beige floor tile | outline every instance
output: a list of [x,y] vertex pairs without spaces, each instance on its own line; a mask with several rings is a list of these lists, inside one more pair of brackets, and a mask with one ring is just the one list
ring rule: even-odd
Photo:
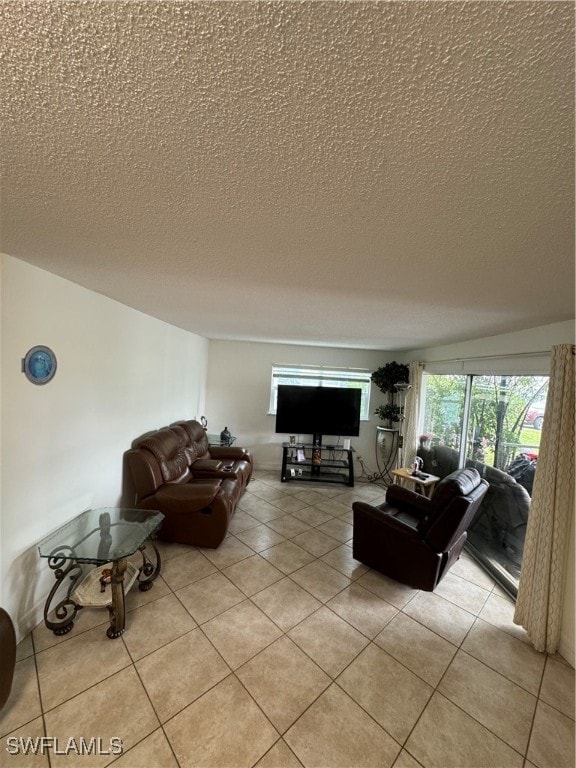
[[349,578],[353,580],[357,579],[361,576],[369,571],[369,568],[358,561],[354,559],[351,548],[344,544],[322,556],[321,560],[342,573]]
[[292,573],[290,577],[319,600],[325,603],[350,584],[350,580],[342,574],[324,563],[320,561],[315,561]]
[[32,633],[30,633],[19,642],[16,649],[16,660],[20,661],[34,654],[34,648],[32,640]]
[[133,660],[139,659],[196,627],[196,623],[175,595],[171,594],[165,597],[136,609],[129,614],[129,621],[123,639]]
[[203,625],[202,629],[229,665],[235,669],[258,653],[282,634],[276,625],[256,606],[249,599],[223,613]]
[[35,661],[32,656],[16,663],[11,691],[8,700],[0,712],[0,736],[7,734],[34,720],[42,713]]
[[514,608],[514,604],[510,598],[506,597],[502,597],[493,593],[489,597],[484,606],[478,615],[482,619],[504,631],[516,637],[524,642],[529,643],[529,639],[525,630],[520,626],[513,623]]
[[[52,710],[45,715],[47,733],[65,744],[72,736],[78,741],[82,736],[88,741],[92,738],[100,738],[102,744],[108,746],[112,744],[112,739],[121,739],[124,751],[129,750],[147,736],[158,728],[159,722],[149,702],[145,691],[133,667],[129,667],[119,672]],[[62,766],[95,767],[106,766],[113,758],[109,755],[101,755],[79,756],[71,754],[68,755],[51,755],[52,768]]]
[[246,599],[245,595],[220,572],[215,572],[214,574],[191,584],[178,591],[176,595],[198,624],[202,624]]
[[305,489],[299,486],[299,489],[295,496],[295,497],[311,506],[318,504],[320,504],[328,499],[326,493],[326,489],[321,490],[317,487],[313,489]]
[[328,607],[334,611],[361,632],[372,639],[380,632],[383,628],[398,612],[397,608],[382,600],[373,593],[356,584],[352,584],[327,603]]
[[318,529],[331,536],[340,542],[346,542],[352,539],[353,533],[353,526],[340,518],[335,518],[318,526]]
[[252,550],[234,536],[227,536],[217,549],[212,549],[204,548],[202,551],[206,558],[218,568],[222,569],[254,554]]
[[369,642],[368,638],[363,635],[334,613],[329,608],[323,607],[288,632],[291,639],[326,672],[334,678],[352,661]]
[[288,513],[295,514],[299,511],[308,507],[309,505],[305,502],[291,494],[275,500],[273,501],[273,505],[279,509],[284,513]]
[[385,497],[385,488],[375,484],[357,480],[354,489],[345,493],[342,497],[343,503],[347,503],[350,507],[355,500],[361,500],[378,504],[383,502]]
[[155,543],[161,557],[162,564],[166,563],[168,560],[181,555],[189,553],[197,549],[192,545],[182,544],[175,542],[165,542],[160,540],[156,540]]
[[490,595],[490,591],[484,588],[470,582],[459,576],[449,572],[441,581],[434,591],[437,594],[454,603],[460,607],[476,615],[480,612]]
[[158,729],[145,738],[113,763],[114,768],[179,768],[178,764],[167,739],[162,730]]
[[307,506],[299,510],[292,513],[294,517],[296,517],[311,526],[317,526],[332,519],[331,515],[321,509],[318,505],[313,506]]
[[170,593],[170,588],[160,575],[154,580],[152,588],[142,592],[135,583],[125,596],[125,607],[127,612],[160,598]]
[[272,747],[261,759],[253,768],[303,768],[301,763],[287,745],[283,739],[279,739]]
[[55,635],[53,631],[48,629],[43,622],[33,629],[33,639],[35,651],[37,653],[59,644],[66,642],[82,633],[90,630],[97,626],[102,627],[102,631],[105,635],[106,630],[109,625],[109,615],[107,609],[97,608],[84,608],[78,612],[73,624],[73,628],[69,633],[62,635]]
[[286,636],[280,638],[236,671],[238,677],[278,731],[282,733],[293,724],[304,711],[320,694],[331,683],[331,679]]
[[208,640],[200,629],[195,629],[137,662],[136,667],[161,722],[164,722],[223,679],[230,673],[230,669]]
[[475,620],[475,616],[438,595],[428,592],[420,592],[404,607],[403,612],[410,616],[455,645],[460,645]]
[[399,755],[394,764],[393,768],[422,768],[421,764],[410,755],[406,750],[402,750]]
[[461,577],[472,583],[477,585],[490,591],[493,590],[494,582],[490,575],[467,553],[463,552],[460,558],[451,568],[450,573]]
[[289,574],[314,560],[314,556],[288,540],[259,553],[285,574]]
[[283,536],[262,523],[260,523],[255,526],[237,533],[236,537],[256,552],[260,552],[286,540]]
[[272,584],[284,578],[284,574],[265,559],[256,554],[250,557],[224,569],[222,573],[246,595],[251,596]]
[[161,576],[172,590],[177,590],[190,583],[198,580],[216,571],[215,566],[198,550],[192,551],[172,558],[162,565]]
[[439,685],[438,691],[469,714],[505,742],[522,754],[526,752],[537,699],[530,693],[462,651],[458,652]]
[[288,576],[253,596],[252,601],[276,624],[285,632],[293,627],[319,608],[322,604],[306,591],[296,584]]
[[0,743],[0,768],[49,768],[49,748],[42,748],[40,739],[46,736],[43,719],[39,717],[20,728],[5,736]]
[[330,518],[339,517],[350,511],[351,507],[346,504],[341,502],[339,497],[330,499],[320,502],[315,505],[315,508],[327,514]]
[[333,683],[311,706],[289,730],[284,737],[288,745],[306,768],[389,768],[393,763],[400,750],[399,745],[360,707],[343,691]]
[[445,672],[457,651],[457,647],[408,616],[399,612],[373,640],[376,644],[432,686],[436,686]]
[[296,536],[291,540],[296,544],[317,557],[324,555],[339,546],[339,542],[335,539],[319,530],[313,528]]
[[43,710],[49,710],[131,664],[131,659],[121,638],[109,639],[99,626],[36,655]]
[[261,523],[266,523],[272,520],[280,517],[284,515],[284,511],[277,506],[265,500],[245,494],[239,502],[238,508],[246,512]]
[[539,653],[530,645],[486,622],[481,619],[477,619],[462,644],[462,649],[495,670],[533,694],[537,696],[539,690],[546,658],[545,654]]
[[528,750],[527,757],[532,763],[540,768],[574,768],[575,762],[575,722],[544,702],[539,701],[537,708]]
[[267,485],[262,485],[253,489],[252,487],[250,491],[255,497],[274,503],[283,499],[287,498],[287,497],[283,489]]
[[357,583],[373,592],[387,602],[400,609],[404,608],[419,592],[419,591],[395,581],[376,571],[372,570],[371,569],[357,580]]
[[405,744],[406,750],[419,762],[427,768],[522,768],[523,757],[491,732],[455,705],[438,693],[434,693],[430,701]]
[[287,514],[282,517],[269,521],[268,524],[272,529],[286,538],[290,539],[305,531],[310,530],[311,526],[307,523],[290,514]]
[[419,678],[374,644],[370,644],[344,671],[337,679],[338,684],[392,736],[401,744],[405,741],[433,693],[433,688]]
[[234,676],[230,676],[184,710],[165,725],[165,731],[181,766],[205,768],[250,768],[263,756],[278,739],[278,734],[246,691]]
[[237,509],[234,514],[230,522],[228,530],[229,533],[238,536],[239,533],[244,532],[260,525],[260,521],[250,515],[246,512],[240,509]]
[[562,662],[548,657],[546,663],[540,696],[542,700],[567,716],[574,719],[575,715],[575,672],[573,668]]

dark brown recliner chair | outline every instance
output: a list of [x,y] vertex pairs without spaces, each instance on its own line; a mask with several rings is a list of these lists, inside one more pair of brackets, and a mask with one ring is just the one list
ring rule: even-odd
[[488,489],[488,484],[475,469],[468,468],[454,471],[439,483],[430,499],[398,485],[391,485],[386,492],[386,502],[376,507],[359,501],[353,503],[354,526],[353,535],[353,554],[354,558],[397,581],[418,589],[432,591],[459,557],[467,538],[466,531]]

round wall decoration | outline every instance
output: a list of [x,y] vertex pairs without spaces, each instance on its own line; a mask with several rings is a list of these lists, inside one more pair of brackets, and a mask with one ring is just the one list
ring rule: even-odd
[[55,353],[48,347],[40,345],[34,347],[29,350],[22,362],[22,369],[29,381],[38,385],[44,384],[50,381],[56,373],[57,363]]

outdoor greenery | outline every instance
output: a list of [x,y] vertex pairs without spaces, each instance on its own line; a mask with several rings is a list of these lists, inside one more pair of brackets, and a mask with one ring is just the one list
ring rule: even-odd
[[[524,428],[525,417],[532,403],[546,400],[548,377],[499,375],[495,376],[474,376],[472,385],[470,419],[468,427],[467,452],[468,457],[489,463],[503,469],[523,447],[539,445],[540,436],[537,430]],[[465,375],[429,375],[427,380],[425,433],[432,435],[432,441],[458,449],[460,445],[464,412]]]

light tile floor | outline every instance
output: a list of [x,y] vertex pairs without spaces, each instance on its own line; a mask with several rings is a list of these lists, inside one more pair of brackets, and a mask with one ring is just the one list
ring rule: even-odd
[[[83,609],[71,633],[58,638],[41,625],[19,645],[13,693],[0,715],[0,766],[113,766],[120,768],[185,768],[189,766],[284,768],[299,766],[323,768],[374,766],[381,768],[574,768],[574,670],[560,656],[548,657],[533,650],[523,630],[512,623],[513,604],[471,558],[464,554],[434,593],[419,592],[394,582],[352,559],[352,499],[382,502],[383,488],[359,483],[353,491],[344,486],[279,483],[277,473],[257,472],[234,517],[228,537],[216,551],[162,543],[163,573],[149,592],[130,591],[126,634],[112,642],[106,636],[107,612]],[[68,748],[70,738],[76,744],[99,737],[99,755],[78,756]],[[35,756],[17,740],[42,736],[59,739]],[[114,737],[122,740],[123,754],[115,755]]]

